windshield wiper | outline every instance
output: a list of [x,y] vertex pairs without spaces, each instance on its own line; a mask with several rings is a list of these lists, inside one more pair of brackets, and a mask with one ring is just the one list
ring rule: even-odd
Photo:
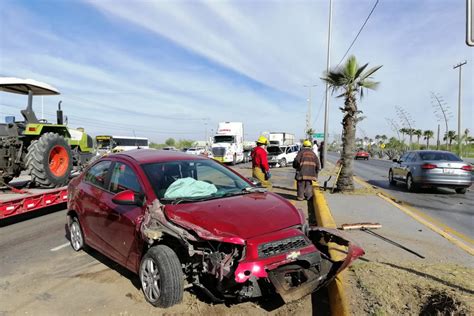
[[175,205],[184,202],[196,202],[208,200],[212,199],[219,198],[219,196],[211,195],[207,195],[209,196],[191,197],[171,198],[163,198],[160,200],[170,202],[170,204]]

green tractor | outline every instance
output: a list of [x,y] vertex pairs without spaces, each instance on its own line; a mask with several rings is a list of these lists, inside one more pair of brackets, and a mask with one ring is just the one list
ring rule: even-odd
[[19,176],[22,171],[26,170],[31,176],[32,184],[41,187],[51,188],[63,186],[68,183],[71,173],[75,169],[81,170],[95,155],[93,139],[81,129],[72,129],[65,126],[61,106],[61,102],[59,102],[57,114],[57,123],[55,124],[37,118],[32,108],[33,96],[58,95],[58,91],[50,85],[29,79],[22,79],[7,77],[0,77],[0,91],[24,95],[28,96],[27,108],[21,111],[24,121],[16,121],[14,116],[6,116],[4,124],[0,124],[0,181],[6,184],[15,177]]

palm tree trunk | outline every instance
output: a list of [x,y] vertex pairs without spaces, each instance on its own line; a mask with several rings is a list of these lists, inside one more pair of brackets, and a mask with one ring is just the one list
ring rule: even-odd
[[427,137],[427,148],[429,151],[429,139],[431,138]]
[[345,114],[343,120],[343,132],[342,139],[343,145],[341,157],[342,168],[336,184],[338,191],[354,191],[353,176],[353,163],[355,152],[354,150],[355,146],[356,124],[356,113],[357,107],[355,102],[355,98],[351,95],[346,97],[344,112],[345,110]]

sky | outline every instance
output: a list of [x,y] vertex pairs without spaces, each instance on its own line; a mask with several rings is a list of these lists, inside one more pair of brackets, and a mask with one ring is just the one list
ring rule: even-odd
[[[292,0],[193,1],[109,0],[46,0],[38,1],[16,0],[0,0],[0,76],[36,79],[52,85],[62,93],[58,96],[37,97],[33,104],[38,116],[53,121],[58,101],[62,100],[62,106],[70,127],[83,127],[92,135],[105,134],[148,137],[155,142],[162,142],[168,138],[201,140],[215,132],[219,121],[240,121],[244,123],[245,139],[254,140],[264,131],[286,131],[302,138],[305,130],[309,90],[308,85],[312,85],[312,128],[319,133],[323,131],[325,85],[321,79],[326,68],[329,0],[304,1]],[[465,45],[466,23],[465,0],[381,0],[349,53],[356,56],[360,64],[384,65],[372,78],[381,83],[377,91],[369,91],[358,103],[366,118],[359,123],[357,136],[373,138],[378,134],[395,135],[386,119],[393,119],[401,128],[402,124],[396,113],[397,106],[410,114],[414,128],[436,130],[439,123],[433,111],[431,91],[441,96],[452,113],[449,123],[449,130],[457,130],[458,71],[452,67],[465,59],[467,63],[463,68],[463,130],[468,127],[473,135],[474,48]],[[337,66],[377,0],[334,0],[330,65]],[[20,110],[26,106],[26,97],[0,92],[0,116],[13,115],[20,117]],[[332,96],[329,100],[329,137],[340,136],[343,100]]]

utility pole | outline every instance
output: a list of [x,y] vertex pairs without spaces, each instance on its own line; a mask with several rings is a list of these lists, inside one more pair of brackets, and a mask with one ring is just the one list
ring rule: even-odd
[[[329,108],[329,85],[326,81],[325,102],[325,106],[324,129],[324,140],[322,166],[327,166],[326,162],[328,143],[328,130]],[[330,64],[330,57],[331,39],[332,17],[332,0],[329,0],[329,17],[328,34],[327,57],[327,63],[326,72],[329,72]]]
[[464,61],[454,66],[453,69],[459,68],[459,83],[458,104],[458,153],[461,158],[462,154],[462,150],[461,131],[461,121],[462,115],[461,117],[462,89],[462,66],[466,64],[467,62],[468,61]]
[[[306,124],[305,137],[307,133],[311,128],[312,122],[311,120],[312,104],[312,88],[318,85],[315,84],[313,85],[305,85],[303,86],[309,88],[308,101],[308,107],[306,119]],[[308,137],[311,138],[312,136]]]
[[440,144],[440,124],[438,124],[437,137],[437,145],[436,149],[439,150]]

